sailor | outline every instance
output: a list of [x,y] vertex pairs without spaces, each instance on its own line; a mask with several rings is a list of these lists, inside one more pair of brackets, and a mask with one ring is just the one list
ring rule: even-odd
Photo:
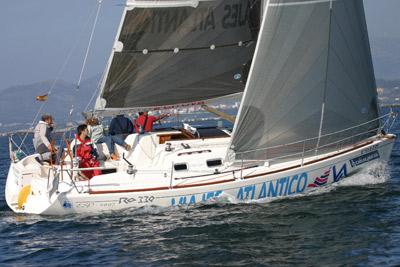
[[35,150],[35,152],[40,154],[43,161],[53,161],[54,163],[56,153],[56,149],[52,143],[50,142],[51,138],[51,133],[53,130],[53,117],[47,114],[43,114],[39,122],[36,126],[34,130],[34,136],[33,143]]
[[[97,152],[94,148],[90,138],[88,136],[88,128],[86,124],[78,125],[76,137],[76,142],[74,146],[74,151],[77,158],[79,158],[79,168],[87,168],[100,167],[100,163],[97,160]],[[97,169],[92,170],[86,170],[81,172],[85,177],[89,179],[94,176],[102,174],[101,170]]]
[[165,114],[158,116],[150,116],[147,111],[143,111],[145,112],[139,112],[139,115],[135,122],[134,126],[137,133],[149,132],[153,131],[153,126],[154,122],[160,121],[162,119],[171,115],[167,114]]
[[113,141],[118,144],[123,146],[127,151],[131,150],[131,146],[124,141],[126,137],[134,132],[133,122],[122,114],[118,115],[112,119],[110,125],[109,130],[109,134],[110,134]]
[[86,122],[88,126],[88,135],[94,144],[98,144],[105,143],[107,147],[110,154],[111,159],[114,160],[118,160],[119,158],[115,150],[115,143],[116,143],[121,146],[122,146],[128,150],[130,149],[130,146],[124,142],[125,141],[120,138],[119,139],[116,135],[110,136],[112,135],[105,135],[104,128],[101,123],[100,123],[98,118],[94,117],[86,119]]

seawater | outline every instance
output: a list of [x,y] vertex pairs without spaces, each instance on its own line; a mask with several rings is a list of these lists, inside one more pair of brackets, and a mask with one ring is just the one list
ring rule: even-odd
[[379,164],[337,184],[323,188],[309,195],[268,202],[234,203],[227,198],[221,203],[214,203],[188,208],[157,208],[153,207],[96,215],[42,216],[14,214],[7,206],[4,195],[5,182],[9,166],[7,138],[0,138],[0,266],[192,266],[203,266],[207,265],[228,266],[398,266],[400,262],[400,140],[395,144],[389,164]]

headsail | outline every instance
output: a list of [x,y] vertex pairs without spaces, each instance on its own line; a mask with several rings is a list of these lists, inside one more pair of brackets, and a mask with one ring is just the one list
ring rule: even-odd
[[[379,128],[377,105],[376,87],[362,0],[270,0],[267,5],[252,68],[237,119],[232,141],[232,147],[238,158],[251,159],[267,159],[286,156],[295,153],[301,154],[303,150],[322,148],[326,150],[338,148],[327,145],[342,140],[346,144],[360,140],[349,137],[356,135],[363,138],[371,134],[370,130]],[[308,139],[304,146],[300,143],[280,149],[266,149],[276,146],[294,143]],[[337,131],[341,132],[333,135],[327,135]],[[361,124],[365,124],[356,128],[351,128]]]
[[123,18],[120,32],[111,58],[109,71],[105,80],[102,91],[96,105],[96,109],[119,109],[149,107],[156,107],[205,100],[232,94],[243,91],[244,87],[243,77],[247,76],[245,72],[252,59],[259,28],[260,12],[260,0],[253,0],[177,1],[134,1],[130,0],[127,4]]

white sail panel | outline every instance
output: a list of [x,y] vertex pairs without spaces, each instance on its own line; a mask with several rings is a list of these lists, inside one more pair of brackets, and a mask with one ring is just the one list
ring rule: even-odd
[[[378,122],[334,135],[324,136],[327,134],[367,122],[377,118],[376,93],[362,0],[341,0],[331,1],[309,0],[270,0],[267,8],[260,34],[254,61],[233,135],[232,147],[238,158],[251,159],[267,159],[285,156],[318,147],[324,147],[328,144],[378,127]],[[294,143],[310,138],[304,145]],[[283,148],[272,148],[286,144],[292,144]],[[345,139],[347,143],[357,141],[352,139]]]
[[[366,25],[362,0],[358,0],[344,1],[334,1],[332,8],[330,46],[327,74],[327,81],[324,122],[322,126],[322,134],[326,134],[334,132],[376,119],[378,115],[376,86],[375,79],[370,51],[369,40]],[[364,132],[379,126],[377,120],[371,123],[353,130],[344,132],[340,137],[345,137]],[[327,137],[325,142],[332,142]]]

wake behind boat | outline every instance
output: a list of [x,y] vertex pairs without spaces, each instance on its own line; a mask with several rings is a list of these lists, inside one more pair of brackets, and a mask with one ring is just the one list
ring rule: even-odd
[[[117,145],[118,154],[124,156],[118,161],[102,161],[100,167],[80,168],[75,155],[67,150],[60,165],[48,165],[36,154],[12,162],[6,183],[6,200],[11,209],[18,213],[57,214],[99,212],[151,205],[162,206],[193,205],[226,197],[238,201],[279,198],[307,193],[319,187],[337,182],[359,171],[373,162],[389,160],[395,136],[386,133],[396,116],[392,113],[378,116],[377,96],[362,0],[323,0],[291,1],[287,0],[147,1],[128,0],[95,108],[88,116],[107,116],[132,113],[145,110],[161,110],[193,105],[205,105],[214,99],[229,96],[243,92],[240,108],[232,131],[217,128],[211,129],[185,125],[181,128],[129,135],[124,141],[134,149],[128,151]],[[104,172],[87,180],[81,180],[81,172],[96,169]],[[105,145],[98,145],[98,151],[105,155],[109,153]]]

